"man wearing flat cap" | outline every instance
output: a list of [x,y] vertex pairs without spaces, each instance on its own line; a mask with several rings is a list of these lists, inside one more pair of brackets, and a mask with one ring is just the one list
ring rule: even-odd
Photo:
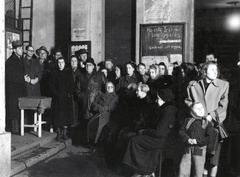
[[13,50],[12,54],[7,60],[5,64],[5,68],[6,94],[6,131],[9,131],[16,134],[19,134],[20,110],[18,106],[18,98],[21,97],[27,96],[26,82],[27,83],[31,82],[29,76],[25,75],[25,70],[22,58],[23,52],[23,45],[21,41],[14,41],[12,44]]

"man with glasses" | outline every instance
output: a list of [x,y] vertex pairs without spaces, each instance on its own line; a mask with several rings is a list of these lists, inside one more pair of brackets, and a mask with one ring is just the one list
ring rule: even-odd
[[27,45],[25,49],[26,49],[26,54],[24,58],[23,57],[23,61],[25,69],[25,73],[30,79],[29,78],[29,82],[26,83],[27,91],[28,96],[40,96],[41,94],[40,90],[40,86],[39,82],[42,76],[42,70],[41,66],[39,62],[35,57],[34,59],[34,47],[30,45]]
[[30,77],[25,74],[23,60],[22,61],[23,49],[22,47],[23,45],[21,41],[14,41],[12,44],[13,49],[13,53],[12,54],[7,60],[5,64],[5,68],[6,76],[5,74],[6,88],[6,131],[9,131],[15,134],[19,134],[20,108],[19,110],[18,103],[18,98],[21,97],[27,96],[26,83],[30,83]]

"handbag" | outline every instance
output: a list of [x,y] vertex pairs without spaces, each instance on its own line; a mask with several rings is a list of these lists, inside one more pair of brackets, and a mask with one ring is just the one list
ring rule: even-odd
[[219,138],[219,131],[217,129],[213,128],[210,137],[211,135],[211,141],[207,146],[207,153],[211,155],[215,155],[216,151],[218,150]]
[[220,123],[219,116],[217,111],[215,111],[217,124],[219,124],[215,127],[218,129],[219,133],[219,137],[220,141],[222,141],[227,138],[228,138],[229,135],[223,124]]

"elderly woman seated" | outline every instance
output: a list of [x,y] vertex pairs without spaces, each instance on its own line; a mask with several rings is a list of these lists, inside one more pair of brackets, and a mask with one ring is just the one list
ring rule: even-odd
[[88,130],[87,128],[88,138],[88,142],[94,144],[96,144],[97,143],[103,128],[110,120],[111,116],[111,114],[114,110],[118,102],[118,97],[116,93],[115,92],[115,87],[113,83],[111,82],[107,82],[106,85],[106,92],[101,94],[98,96],[96,98],[92,104],[91,107],[91,109],[94,115],[90,120],[88,124]]
[[156,102],[158,103],[149,107],[149,115],[147,114],[143,117],[142,126],[139,126],[139,129],[135,130],[137,135],[131,137],[130,141],[129,141],[123,158],[122,163],[132,168],[136,172],[132,177],[152,176],[152,175],[156,170],[159,162],[158,155],[160,151],[164,148],[166,140],[168,135],[171,131],[170,127],[174,124],[177,116],[177,108],[173,105],[173,101],[174,97],[172,93],[169,89],[161,89],[163,90],[158,90]]

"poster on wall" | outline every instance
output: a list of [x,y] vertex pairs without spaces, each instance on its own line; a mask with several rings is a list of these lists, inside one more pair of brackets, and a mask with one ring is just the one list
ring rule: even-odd
[[70,57],[71,55],[75,55],[75,52],[81,49],[85,49],[89,54],[89,57],[91,57],[91,41],[72,41],[71,43],[70,41],[69,48],[70,52],[69,50]]
[[7,59],[11,56],[13,51],[12,46],[12,42],[18,40],[22,39],[20,38],[20,34],[16,32],[12,32],[8,31],[6,33],[6,59]]
[[72,31],[72,41],[75,41],[86,40],[86,28],[74,28]]

